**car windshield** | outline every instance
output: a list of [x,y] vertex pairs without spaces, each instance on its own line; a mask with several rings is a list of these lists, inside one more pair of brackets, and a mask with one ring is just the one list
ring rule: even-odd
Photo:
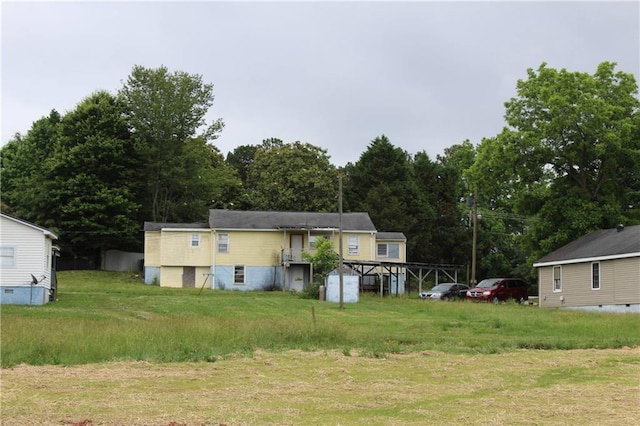
[[454,284],[439,284],[431,289],[431,291],[445,291],[450,289]]
[[488,288],[495,287],[498,280],[492,279],[484,279],[486,280],[482,280],[477,286],[479,288]]

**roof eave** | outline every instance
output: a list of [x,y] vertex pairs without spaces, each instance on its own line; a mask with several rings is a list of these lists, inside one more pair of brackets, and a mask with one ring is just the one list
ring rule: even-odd
[[569,259],[541,262],[534,263],[533,267],[537,268],[539,267],[554,266],[568,264],[584,263],[591,262],[611,260],[619,259],[636,257],[640,257],[640,252],[630,252],[632,253],[627,253],[611,255],[590,257],[585,258]]

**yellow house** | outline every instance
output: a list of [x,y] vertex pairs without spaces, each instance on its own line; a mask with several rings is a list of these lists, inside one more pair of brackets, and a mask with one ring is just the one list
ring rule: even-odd
[[[300,291],[306,289],[312,279],[311,264],[302,258],[303,251],[313,253],[316,239],[324,237],[332,240],[337,251],[339,245],[340,217],[337,213],[218,210],[211,210],[208,223],[197,223],[185,224],[146,222],[144,226],[145,236],[145,283],[171,287],[204,287],[214,289],[259,290],[281,289]],[[343,258],[349,262],[376,263],[406,263],[406,239],[402,233],[378,233],[368,213],[342,213],[342,230]],[[402,272],[386,279],[402,293],[405,276]]]

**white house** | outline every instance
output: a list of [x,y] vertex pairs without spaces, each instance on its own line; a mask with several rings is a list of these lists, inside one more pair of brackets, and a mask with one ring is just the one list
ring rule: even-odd
[[0,213],[0,303],[7,304],[42,305],[55,298],[57,285],[55,271],[54,251],[56,247],[52,244],[57,238],[56,234],[47,229],[4,213]]

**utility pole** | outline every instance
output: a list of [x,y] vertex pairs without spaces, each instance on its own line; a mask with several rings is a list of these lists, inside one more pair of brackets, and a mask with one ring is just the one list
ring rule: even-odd
[[473,229],[472,246],[472,255],[471,278],[471,287],[473,287],[477,284],[476,277],[476,265],[477,243],[477,194],[474,193],[472,196],[472,225]]
[[343,290],[344,285],[343,278],[343,234],[342,211],[342,176],[340,173],[339,178],[339,198],[338,202],[339,206],[339,308],[344,309]]

